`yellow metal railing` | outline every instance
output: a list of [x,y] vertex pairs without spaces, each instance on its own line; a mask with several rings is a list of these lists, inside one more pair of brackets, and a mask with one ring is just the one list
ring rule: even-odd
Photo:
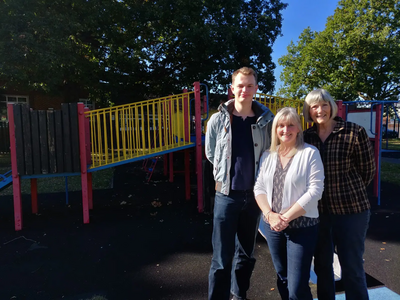
[[176,95],[107,108],[94,110],[85,112],[85,116],[90,120],[91,158],[92,161],[91,168],[95,168],[129,159],[145,156],[191,144],[190,139],[190,130],[189,101],[194,92],[189,92]]
[[296,109],[298,114],[300,115],[300,118],[302,123],[303,129],[307,128],[307,122],[305,122],[302,111],[303,110],[303,106],[304,100],[297,100],[279,97],[260,93],[256,93],[254,97],[254,99],[267,107],[272,111],[275,116],[277,112],[280,108],[287,107],[292,107]]
[[[287,107],[294,107],[299,115],[302,123],[303,129],[308,128],[302,113],[304,100],[296,100],[269,95],[260,93],[256,93],[254,96],[254,99],[267,107],[272,111],[275,116],[277,112],[280,108]],[[209,115],[210,116],[216,112],[218,111],[216,110],[210,110]]]

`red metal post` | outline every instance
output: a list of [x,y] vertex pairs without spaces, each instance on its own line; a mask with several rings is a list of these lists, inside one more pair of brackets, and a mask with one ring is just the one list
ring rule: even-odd
[[168,154],[164,154],[163,157],[163,166],[164,176],[167,176],[168,174]]
[[[90,130],[90,121],[88,117],[85,117],[85,128],[86,148],[87,158],[86,156],[87,162],[87,164],[91,164],[92,163],[91,158],[91,147]],[[85,112],[91,110],[87,107],[85,107],[84,110]]]
[[186,200],[190,200],[190,149],[185,149],[184,151],[185,159],[184,157],[185,163],[185,197]]
[[336,100],[336,103],[338,107],[338,111],[337,115],[343,119],[346,120],[346,115],[345,117],[346,112],[345,107],[342,100],[338,100],[337,102]]
[[[185,163],[185,190],[186,200],[190,200],[190,158],[189,149],[185,149],[184,153],[185,159],[184,157]],[[189,132],[190,128],[190,124],[189,103],[189,99],[187,95],[186,94],[183,98],[184,121],[185,133],[185,142],[189,142],[190,140]],[[188,89],[184,89],[183,92],[187,94]]]
[[206,114],[208,109],[207,104],[207,97],[205,94],[203,97],[203,114]]
[[88,195],[89,209],[93,209],[93,199],[92,182],[92,173],[88,173]]
[[379,169],[380,163],[380,150],[381,134],[381,126],[382,108],[382,104],[378,104],[376,107],[375,112],[375,131],[376,135],[375,136],[374,151],[376,168],[376,172],[374,177],[373,188],[373,193],[375,197],[378,197],[379,193],[379,188],[380,176],[379,172],[380,168]]
[[16,144],[15,131],[15,127],[13,109],[13,104],[8,104],[9,133],[10,139],[11,166],[12,171],[13,183],[13,190],[14,210],[14,214],[15,230],[18,231],[22,229],[23,223],[22,211],[21,192],[21,180],[17,168]]
[[80,155],[81,177],[82,196],[83,218],[83,223],[89,223],[89,194],[88,181],[87,162],[86,139],[85,128],[84,103],[78,103],[78,113],[79,135],[79,143]]
[[[190,140],[189,131],[190,125],[189,106],[188,95],[184,95],[183,98],[183,105],[184,123],[184,134],[185,142],[189,142]],[[184,88],[183,93],[187,93],[188,90]]]
[[[85,136],[86,144],[85,142],[86,152],[86,162],[88,166],[92,163],[91,156],[91,152],[90,125],[90,119],[87,117],[85,117]],[[93,209],[93,201],[92,180],[92,173],[88,173],[88,195],[89,209]],[[84,112],[90,111],[89,107],[84,107]]]
[[173,172],[174,174],[173,165],[173,152],[169,153],[168,152],[169,162],[169,182],[173,182],[174,177]]
[[37,199],[38,201],[37,186],[37,178],[32,178],[31,181],[31,200],[32,212],[33,214],[37,214],[38,212],[38,206]]
[[201,109],[201,103],[200,86],[200,82],[194,82],[195,102],[195,122],[196,144],[196,171],[197,175],[198,207],[198,211],[203,213],[203,182],[202,159],[202,132]]
[[[174,135],[172,123],[172,101],[171,99],[168,103],[169,114],[169,132],[168,134],[171,140],[169,142],[173,144],[174,142],[175,137]],[[169,159],[169,182],[173,182],[173,172],[174,174],[173,167],[173,153],[169,153],[168,155]]]
[[[168,158],[169,158],[168,154],[164,154],[163,159],[163,166],[164,176],[166,177],[168,174]],[[168,120],[167,115],[166,103],[161,104],[163,108],[162,115],[164,127],[167,123],[165,122]],[[163,140],[163,146],[168,144],[168,129],[166,130],[164,129],[160,132],[162,132]]]

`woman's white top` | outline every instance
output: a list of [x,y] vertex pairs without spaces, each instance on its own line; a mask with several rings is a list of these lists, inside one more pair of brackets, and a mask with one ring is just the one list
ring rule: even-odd
[[[324,187],[324,172],[322,160],[319,152],[317,148],[309,144],[305,143],[303,148],[299,149],[292,159],[292,163],[289,167],[285,180],[284,185],[282,204],[281,214],[285,213],[296,201],[306,212],[304,215],[305,217],[316,218],[319,216],[318,211],[318,201],[321,199]],[[269,150],[263,153],[260,162],[261,166],[257,178],[254,189],[255,196],[262,194],[266,195],[268,200],[269,206],[272,207],[273,180],[275,172],[278,156],[278,152],[269,152]]]

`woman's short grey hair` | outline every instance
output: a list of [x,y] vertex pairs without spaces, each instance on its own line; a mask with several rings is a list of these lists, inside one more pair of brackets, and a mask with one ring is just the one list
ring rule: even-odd
[[278,123],[282,121],[286,121],[291,123],[296,126],[299,130],[296,140],[295,148],[298,149],[302,148],[304,144],[302,124],[301,125],[300,117],[297,112],[295,108],[291,107],[285,107],[278,111],[278,112],[274,118],[272,128],[270,152],[276,152],[280,141],[276,132],[277,127]]
[[310,107],[316,103],[322,102],[326,102],[330,104],[331,110],[331,114],[330,119],[332,119],[336,117],[337,116],[338,108],[337,104],[335,102],[329,92],[324,89],[320,88],[312,91],[307,95],[303,106],[303,115],[306,122],[313,122],[313,121],[310,116]]

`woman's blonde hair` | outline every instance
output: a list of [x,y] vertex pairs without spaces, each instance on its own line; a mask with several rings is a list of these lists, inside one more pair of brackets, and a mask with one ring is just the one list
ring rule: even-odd
[[322,102],[326,102],[330,104],[331,110],[331,114],[330,119],[332,119],[336,117],[337,116],[338,108],[337,104],[335,102],[329,92],[324,89],[320,88],[312,91],[307,95],[303,106],[303,115],[306,122],[313,122],[313,121],[310,116],[310,107],[316,103]]
[[270,152],[277,152],[280,141],[276,132],[277,126],[280,121],[286,121],[291,123],[296,126],[299,130],[296,139],[295,149],[299,149],[303,147],[304,143],[303,135],[303,131],[299,115],[297,113],[296,109],[291,107],[285,107],[278,111],[278,112],[274,118],[273,122],[272,127],[271,141]]

